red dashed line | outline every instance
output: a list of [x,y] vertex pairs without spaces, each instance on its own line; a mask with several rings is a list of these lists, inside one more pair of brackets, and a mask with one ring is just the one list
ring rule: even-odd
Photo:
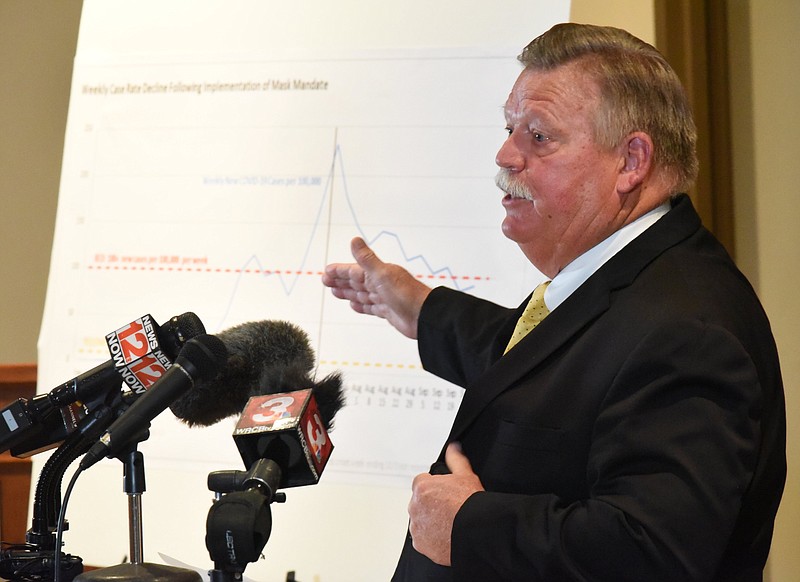
[[[121,265],[87,265],[88,270],[139,271],[155,271],[209,273],[244,274],[265,275],[294,275],[317,276],[323,275],[323,271],[280,270],[232,269],[233,268],[191,267],[149,266]],[[427,275],[419,274],[414,276],[418,279],[440,280],[489,281],[491,277],[475,276],[462,276],[439,274],[440,275],[431,274]]]
[[414,277],[418,279],[439,280],[447,280],[482,281],[488,281],[492,278],[489,277],[477,276],[463,276],[440,274],[439,275],[433,274],[423,275],[425,274],[419,274]]

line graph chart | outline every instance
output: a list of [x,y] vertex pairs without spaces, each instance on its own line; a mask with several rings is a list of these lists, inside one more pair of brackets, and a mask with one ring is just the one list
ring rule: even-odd
[[[342,477],[401,483],[426,466],[436,453],[460,399],[460,392],[421,371],[415,345],[378,319],[355,315],[344,302],[334,300],[320,282],[321,272],[329,262],[350,262],[349,240],[356,235],[365,239],[384,261],[397,263],[431,286],[444,285],[506,304],[517,304],[536,276],[498,229],[503,213],[493,181],[495,151],[503,137],[500,95],[487,95],[485,87],[506,87],[516,71],[505,59],[463,58],[279,61],[217,65],[87,66],[79,69],[73,88],[86,92],[73,106],[67,138],[72,145],[65,157],[51,286],[43,329],[43,352],[58,338],[58,377],[86,369],[103,358],[97,337],[142,313],[152,313],[158,322],[188,310],[199,314],[210,334],[247,320],[278,319],[294,322],[309,334],[318,359],[318,374],[342,371],[349,400],[328,472]],[[247,86],[248,91],[201,93],[189,99],[169,92],[171,86],[207,86],[212,77],[216,85]],[[277,90],[263,79],[325,79],[326,91]],[[201,450],[204,458],[227,459],[230,447],[211,442]],[[195,450],[179,427],[161,422],[171,442],[185,442],[184,450]],[[401,445],[382,429],[402,425],[409,435]],[[128,86],[167,88],[158,92],[128,91]],[[382,435],[365,445],[364,431]],[[268,90],[253,90],[256,78]],[[396,458],[391,468],[378,459]]]
[[[187,152],[198,138],[198,130],[186,131],[146,129],[146,140],[137,129],[109,127],[96,140],[105,157],[121,150],[113,159],[137,160],[138,170],[107,162],[94,172],[90,222],[97,233],[93,238],[119,245],[114,234],[103,229],[117,229],[120,197],[138,200],[136,208],[126,207],[124,218],[152,236],[135,242],[134,248],[96,247],[85,262],[85,269],[97,273],[129,274],[138,277],[147,274],[192,275],[205,278],[214,293],[208,304],[216,311],[212,327],[218,329],[236,323],[235,306],[257,279],[264,293],[288,299],[312,286],[321,302],[324,291],[318,281],[324,265],[332,259],[346,260],[350,237],[360,235],[386,259],[398,262],[428,284],[445,284],[464,291],[485,291],[503,276],[497,274],[498,252],[487,247],[487,240],[494,239],[501,250],[509,245],[497,235],[498,210],[490,176],[441,176],[420,174],[418,168],[380,168],[373,153],[366,159],[350,161],[348,144],[374,140],[374,128],[304,128],[300,131],[321,144],[312,163],[291,173],[285,171],[284,154],[273,152],[240,171],[196,172],[207,165],[196,153],[185,169],[176,159],[167,172],[158,167],[162,152],[135,151],[137,142],[159,142],[166,150]],[[248,139],[262,151],[287,142],[286,135],[298,131],[292,128],[247,129]],[[239,128],[207,129],[203,141],[217,143],[217,148],[205,148],[204,154],[213,160],[241,136]],[[464,129],[435,129],[440,138],[431,151],[447,147],[445,140],[463,140]],[[409,135],[430,133],[430,128],[389,129],[409,141]],[[158,233],[162,231],[196,231],[177,242]],[[472,202],[476,209],[453,214],[452,209],[463,205],[462,198]],[[496,128],[469,128],[470,134],[495,134]],[[187,207],[185,198],[173,194],[182,190],[191,192],[192,205]],[[448,248],[451,241],[463,249],[455,253]],[[222,302],[220,292],[224,284],[229,288]],[[353,171],[353,167],[370,167],[371,171]],[[490,213],[496,216],[493,224],[485,220]],[[108,195],[122,192],[115,200]]]
[[[318,208],[301,261],[294,270],[266,269],[257,255],[250,256],[242,267],[236,270],[238,276],[225,313],[221,319],[224,323],[235,297],[235,290],[239,285],[242,277],[251,273],[277,277],[285,294],[290,296],[301,276],[321,276],[322,269],[307,269],[312,245],[319,233],[322,238],[321,230],[327,231],[328,235],[325,239],[329,240],[333,199],[333,185],[336,180],[341,181],[343,199],[349,211],[353,229],[370,245],[379,244],[386,239],[395,245],[404,263],[410,270],[415,266],[420,266],[418,278],[452,284],[457,290],[468,291],[474,288],[472,281],[488,280],[488,277],[455,274],[448,265],[436,267],[421,253],[413,253],[407,250],[400,234],[392,230],[379,229],[373,234],[367,232],[360,222],[358,212],[354,205],[349,191],[347,174],[341,145],[337,141],[329,171],[322,181],[317,178],[304,177],[305,181],[320,186],[322,194]],[[322,220],[328,220],[325,225]],[[258,182],[264,182],[263,178]]]
[[[247,569],[253,579],[277,581],[296,568],[301,579],[362,580],[389,579],[405,533],[409,483],[437,456],[461,399],[461,390],[422,371],[415,344],[378,319],[357,314],[320,284],[320,273],[328,262],[350,262],[349,242],[361,235],[383,260],[400,264],[429,285],[444,285],[508,305],[519,303],[540,278],[499,230],[503,212],[493,180],[495,154],[505,136],[502,105],[520,69],[514,55],[537,33],[569,17],[569,3],[538,0],[515,3],[513,22],[498,10],[462,11],[450,3],[415,2],[371,8],[350,3],[211,2],[126,4],[86,0],[72,82],[49,283],[39,343],[39,390],[48,390],[108,359],[103,335],[148,312],[159,322],[190,310],[198,315],[210,334],[250,320],[288,320],[307,331],[317,358],[317,377],[340,370],[348,402],[336,415],[332,457],[318,486],[287,492],[290,502],[273,507],[275,526],[265,558]],[[150,557],[209,569],[203,534],[210,495],[206,483],[209,471],[243,468],[231,435],[235,417],[204,428],[187,428],[166,411],[152,422],[149,439],[139,445],[148,465],[144,531]],[[79,553],[86,563],[116,564],[128,546],[125,501],[119,486],[120,463],[104,459],[79,481],[70,502],[67,550]],[[108,525],[98,537],[94,515],[100,514]],[[47,455],[34,456],[34,473]]]

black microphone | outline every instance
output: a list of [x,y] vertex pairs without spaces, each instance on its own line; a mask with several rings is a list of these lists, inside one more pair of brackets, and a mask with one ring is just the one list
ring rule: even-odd
[[240,414],[251,396],[293,391],[302,388],[309,388],[313,391],[325,428],[330,430],[334,415],[344,403],[340,373],[332,373],[320,381],[315,381],[312,376],[315,358],[308,336],[300,327],[285,321],[266,320],[245,323],[232,327],[217,334],[227,348],[228,358],[224,366],[214,378],[201,382],[191,391],[173,403],[170,407],[175,416],[192,426],[209,426],[224,418]]
[[[52,390],[46,397],[55,404],[62,405],[91,398],[107,381],[118,382],[123,381],[133,391],[141,394],[163,374],[188,340],[206,332],[201,320],[193,313],[189,312],[175,316],[162,326],[158,326],[154,319],[148,314],[119,329],[107,334],[105,339],[112,355],[112,359]],[[162,370],[160,365],[166,363]]]
[[323,419],[317,407],[313,388],[281,393],[273,393],[264,385],[264,394],[251,397],[241,415],[234,431],[234,439],[248,471],[217,471],[208,475],[208,488],[218,494],[209,512],[206,524],[206,546],[216,568],[209,572],[212,581],[239,578],[248,563],[257,560],[270,535],[272,522],[269,506],[273,501],[283,502],[287,496],[277,489],[316,484],[334,448],[325,427],[332,424],[333,416],[343,401],[340,392],[336,401],[337,405],[329,409],[328,416]]
[[233,437],[245,466],[251,468],[260,461],[268,460],[276,464],[276,485],[272,489],[310,485],[318,482],[334,448],[325,425],[330,423],[332,419],[322,420],[312,388],[283,393],[272,393],[251,397],[241,414],[233,433]]
[[148,429],[152,420],[169,406],[173,401],[192,387],[196,381],[214,376],[227,357],[227,351],[222,341],[213,335],[202,334],[187,341],[181,350],[175,362],[166,372],[145,394],[140,397],[116,420],[112,424],[96,444],[92,446],[80,463],[81,470],[87,469],[106,456],[113,456],[123,450],[134,438]]
[[[174,402],[170,408],[175,415],[189,425],[209,425],[229,416],[240,415],[234,437],[246,466],[250,467],[259,458],[273,458],[281,468],[281,487],[316,483],[332,448],[326,432],[332,428],[334,415],[344,404],[341,375],[333,372],[318,382],[312,376],[315,356],[306,333],[296,325],[285,321],[267,320],[240,324],[217,334],[228,350],[228,360],[220,372],[211,380],[201,382],[191,391]],[[273,407],[284,417],[272,423]]]
[[0,453],[11,448],[12,455],[20,457],[29,456],[55,446],[66,438],[99,405],[113,399],[123,383],[131,389],[131,394],[141,394],[167,370],[185,342],[206,330],[195,313],[189,312],[173,317],[160,327],[149,313],[106,335],[106,341],[112,354],[112,359],[64,383],[47,393],[35,396],[30,401],[21,398],[13,402],[0,411]]
[[305,332],[293,324],[283,321],[262,321],[242,324],[218,334],[228,347],[229,357],[226,366],[212,381],[203,383],[172,405],[172,411],[190,425],[207,425],[241,412],[233,437],[248,471],[216,471],[208,475],[208,486],[218,497],[208,514],[206,544],[216,569],[209,572],[212,580],[228,579],[230,575],[243,572],[248,562],[256,561],[269,537],[271,529],[270,503],[286,499],[277,489],[317,483],[334,447],[326,431],[331,428],[335,414],[344,404],[340,373],[332,373],[319,382],[311,378],[315,357]]

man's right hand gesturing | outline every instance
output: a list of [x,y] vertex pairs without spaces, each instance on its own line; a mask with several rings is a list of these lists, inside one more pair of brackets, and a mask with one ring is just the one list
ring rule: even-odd
[[432,289],[419,281],[405,269],[395,264],[384,263],[361,238],[357,237],[351,241],[351,252],[357,263],[334,263],[327,266],[322,278],[323,284],[329,287],[335,297],[348,300],[353,310],[359,313],[374,315],[385,319],[400,332],[412,339],[417,339],[417,323],[422,304]]

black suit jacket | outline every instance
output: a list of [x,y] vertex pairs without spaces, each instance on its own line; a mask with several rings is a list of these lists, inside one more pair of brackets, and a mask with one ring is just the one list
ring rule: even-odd
[[722,582],[761,580],[785,477],[785,410],[777,353],[767,319],[752,288],[714,237],[702,225],[687,196],[676,199],[670,212],[605,264],[505,356],[500,356],[525,303],[514,311],[443,287],[433,291],[422,308],[418,332],[420,353],[425,369],[467,389],[448,440],[459,440],[487,492],[474,493],[457,514],[452,535],[452,569],[436,566],[413,549],[408,538],[393,581],[408,581],[654,581],[711,580]]

